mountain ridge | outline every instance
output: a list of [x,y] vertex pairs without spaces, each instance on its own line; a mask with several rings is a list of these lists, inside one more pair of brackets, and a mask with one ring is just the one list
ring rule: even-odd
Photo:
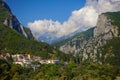
[[[94,27],[92,36],[88,39],[83,39],[83,43],[82,41],[81,44],[80,43],[80,39],[79,42],[75,41],[74,42],[74,38],[72,38],[71,44],[77,43],[79,43],[78,44],[82,46],[77,49],[76,49],[75,45],[71,45],[67,43],[70,41],[69,39],[67,40],[62,44],[62,41],[61,44],[63,45],[58,46],[57,48],[62,51],[66,53],[66,54],[70,54],[71,53],[75,56],[79,57],[80,58],[80,62],[83,62],[87,60],[87,61],[91,61],[101,64],[106,63],[110,64],[117,63],[115,64],[120,65],[119,60],[120,62],[119,56],[120,58],[119,52],[120,48],[117,47],[119,44],[120,46],[120,39],[119,41],[120,35],[120,14],[119,10],[118,12],[109,12],[103,13],[100,15],[99,15],[96,27]],[[112,60],[115,62],[110,62]],[[53,45],[56,46],[58,45]],[[62,50],[61,48],[62,46]],[[116,49],[116,53],[115,51]],[[80,35],[79,36],[80,38]],[[116,44],[116,47],[115,46]],[[71,51],[73,52],[70,52]]]
[[[0,35],[1,33],[0,40],[0,53],[6,54],[4,53],[17,54],[17,53],[24,54],[30,54],[42,57],[44,59],[59,59],[65,61],[63,60],[68,61],[69,61],[72,56],[64,54],[64,53],[54,48],[48,44],[43,42],[39,42],[36,40],[34,38],[31,33],[31,31],[27,28],[23,27],[19,21],[11,12],[8,5],[2,0],[0,0]],[[6,6],[8,7],[5,7]],[[68,56],[70,57],[67,57]],[[67,58],[64,58],[65,57]]]
[[35,39],[32,34],[29,28],[24,27],[19,21],[16,17],[16,16],[12,14],[11,9],[9,7],[4,1],[0,0],[0,11],[2,11],[0,14],[1,22],[10,28],[14,29],[18,32],[23,35],[28,39]]
[[[105,63],[112,64],[120,65],[119,60],[120,62],[119,56],[120,58],[120,53],[118,52],[120,49],[120,48],[117,47],[118,45],[119,47],[120,43],[119,44],[120,40],[120,33],[119,35],[120,31],[120,12],[106,12],[108,13],[104,13],[100,15],[99,16],[98,20],[97,25],[94,30],[94,37],[92,39],[88,40],[89,41],[85,44],[84,44],[83,48],[81,48],[78,54],[80,54],[80,56],[82,60],[82,61],[87,60],[92,60],[93,62],[97,62],[101,64]],[[115,61],[111,63],[112,62],[108,62],[111,61],[111,60]],[[117,24],[114,23],[117,22]],[[115,49],[116,51],[116,52],[114,51]],[[116,50],[116,46],[117,48]],[[119,17],[116,17],[117,16]]]
[[[1,80],[51,80],[120,80],[120,13],[118,12],[103,13],[101,18],[100,16],[98,22],[98,23],[95,28],[90,29],[87,31],[80,33],[69,40],[70,46],[79,45],[79,50],[75,53],[69,54],[65,54],[62,52],[53,47],[48,44],[43,42],[39,42],[33,39],[29,39],[25,37],[25,35],[19,33],[19,31],[10,27],[4,24],[5,19],[10,17],[9,11],[4,8],[2,10],[0,6],[0,79]],[[35,55],[40,57],[43,59],[47,60],[51,60],[56,59],[61,61],[60,65],[56,64],[47,64],[43,65],[35,62],[33,62],[31,67],[36,66],[38,70],[30,68],[29,67],[31,66],[25,67],[23,67],[19,65],[13,63],[11,59],[9,61],[8,56],[11,57],[7,54],[18,54],[16,53],[26,55],[24,54]],[[2,57],[7,57],[8,61],[1,58]],[[14,22],[19,22],[13,20],[14,24],[16,23]],[[39,69],[37,65],[41,65]],[[8,19],[8,23],[10,19]],[[21,29],[25,27],[20,28]]]
[[[69,53],[69,52],[72,53],[75,52],[76,53],[79,50],[80,47],[82,47],[82,44],[85,43],[88,39],[93,37],[93,30],[94,30],[94,27],[82,32],[79,32],[75,34],[74,36],[71,37],[56,43],[52,44],[54,47],[59,48],[62,51],[66,53]],[[75,42],[75,43],[72,43],[72,42]],[[72,44],[69,46],[69,44]],[[68,49],[67,47],[69,47]],[[67,49],[68,51],[66,51]],[[74,49],[76,49],[74,50]],[[67,45],[68,45],[68,46]],[[72,50],[72,51],[71,51]]]

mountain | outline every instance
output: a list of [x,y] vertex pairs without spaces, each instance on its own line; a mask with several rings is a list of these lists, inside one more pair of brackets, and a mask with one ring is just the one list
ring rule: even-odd
[[0,53],[4,53],[17,54],[17,53],[24,54],[30,54],[42,57],[44,59],[59,59],[65,61],[67,61],[71,59],[69,58],[73,56],[71,56],[67,55],[54,48],[48,44],[43,42],[37,42],[32,35],[30,30],[29,29],[22,26],[17,19],[12,13],[10,9],[6,3],[1,0],[0,1]]
[[[5,19],[10,17],[8,15],[9,15],[10,9],[6,6],[7,7],[0,6],[0,56],[1,57],[6,56],[3,54],[7,53],[14,54],[18,53],[25,54],[29,54],[39,56],[43,58],[44,59],[58,59],[62,62],[61,63],[60,65],[56,64],[47,64],[43,65],[41,64],[40,68],[34,69],[27,67],[23,67],[19,65],[15,64],[12,63],[11,60],[5,60],[1,58],[0,59],[0,80],[51,80],[120,80],[120,12],[110,12],[101,14],[98,19],[98,22],[95,28],[92,28],[84,32],[79,33],[72,37],[65,40],[61,43],[62,42],[58,42],[61,44],[55,44],[53,45],[57,45],[58,49],[60,46],[65,44],[68,43],[68,45],[72,47],[72,45],[77,46],[78,46],[77,52],[75,53],[70,54],[65,54],[47,44],[47,43],[42,42],[38,42],[34,39],[30,39],[20,32],[19,31],[20,27],[18,26],[15,28],[9,26],[5,24],[4,23]],[[35,61],[35,63],[33,63],[33,66],[37,66]],[[16,22],[15,22],[11,24],[16,24]],[[1,3],[2,0],[0,0]],[[3,55],[1,55],[2,52]]]
[[0,12],[1,10],[0,15],[0,22],[4,24],[10,28],[15,30],[26,37],[26,38],[30,39],[34,39],[34,38],[30,30],[30,29],[27,28],[22,25],[18,20],[15,15],[12,14],[11,10],[7,4],[2,0],[0,0]]
[[59,42],[53,43],[52,45],[62,51],[66,53],[75,53],[79,51],[79,50],[83,45],[82,44],[84,43],[89,39],[93,37],[93,32],[94,28],[90,28],[92,29],[88,29],[87,31],[77,33],[73,36]]
[[78,53],[81,59],[81,61],[89,60],[100,63],[101,64],[105,63],[117,65],[120,65],[120,51],[119,53],[120,47],[119,48],[120,42],[120,12],[106,12],[108,13],[104,13],[100,15],[98,19],[97,24],[94,30],[94,37],[88,40],[79,51],[79,53]]
[[79,30],[77,31],[76,31],[67,35],[65,35],[59,38],[56,38],[56,39],[52,41],[51,45],[55,45],[53,46],[58,45],[59,45],[59,43],[65,40],[74,36],[80,32],[82,31]]
[[119,53],[120,47],[119,48],[120,42],[120,12],[106,12],[108,13],[104,13],[100,15],[99,16],[96,27],[90,29],[84,32],[79,33],[76,35],[72,37],[57,43],[53,44],[53,46],[54,46],[60,50],[68,54],[71,53],[76,56],[80,56],[78,57],[80,58],[82,62],[87,60],[90,61],[96,62],[101,64],[106,63],[114,64],[119,65],[120,65],[120,51]]
[[[47,33],[47,35],[43,35],[38,38],[38,42],[39,41],[45,42],[51,45],[57,43],[61,41],[69,38],[73,36],[78,32],[76,30],[76,32],[66,35],[63,36],[58,38],[59,37],[53,37],[55,36],[50,37],[51,35],[49,37]],[[46,36],[47,36],[47,37],[46,38]]]

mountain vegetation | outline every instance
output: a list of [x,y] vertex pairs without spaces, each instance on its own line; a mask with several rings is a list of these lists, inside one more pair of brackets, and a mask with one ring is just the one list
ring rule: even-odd
[[65,54],[61,52],[56,49],[55,49],[49,45],[45,43],[41,42],[38,42],[33,40],[29,40],[25,38],[25,37],[14,30],[11,29],[4,25],[0,24],[0,34],[1,32],[0,41],[0,46],[1,44],[0,48],[0,52],[3,53],[9,53],[14,54],[19,53],[23,54],[28,53],[26,54],[31,54],[35,55],[40,56],[45,59],[52,58],[56,58],[57,56],[60,57],[60,55],[63,56],[61,55],[66,56],[68,55],[65,55]]
[[3,1],[0,1],[0,12],[1,10],[0,17],[0,22],[9,27],[10,28],[14,29],[15,30],[26,37],[28,39],[32,39],[30,40],[34,39],[34,38],[30,30],[30,29],[27,28],[22,25],[16,17],[16,16],[12,14],[11,10],[7,4]]
[[106,15],[107,17],[108,15],[108,18],[112,20],[112,24],[117,26],[120,27],[120,15],[119,17],[120,13],[120,12],[114,12],[110,13],[112,12],[103,13]]
[[112,56],[104,58],[103,56],[101,60],[102,60],[102,63],[108,63],[114,65],[120,66],[120,51],[119,53],[120,49],[119,45],[120,43],[120,37],[116,38],[114,38],[108,41],[106,45],[103,46],[102,55],[106,55],[108,52],[110,56],[111,54]]
[[[75,46],[75,48],[71,48],[68,52],[73,49],[72,53],[74,54],[65,54],[62,52],[43,42],[38,42],[35,40],[25,36],[27,35],[22,33],[29,33],[31,36],[31,32],[27,29],[20,28],[20,24],[18,20],[14,16],[15,22],[13,19],[13,15],[10,10],[6,3],[3,2],[3,0],[0,0],[0,53],[4,54],[8,53],[13,54],[19,53],[20,54],[29,54],[39,56],[43,58],[44,59],[58,59],[60,60],[60,64],[47,64],[41,65],[39,69],[35,70],[33,68],[25,67],[22,66],[17,64],[13,64],[11,59],[1,59],[0,57],[0,80],[120,80],[120,46],[119,48],[120,42],[120,16],[120,12],[110,12],[101,14],[98,19],[98,22],[95,28],[92,28],[84,32],[79,33],[72,37],[61,42],[53,44],[57,46],[57,48],[63,46],[65,44],[70,46],[71,47]],[[11,24],[9,21],[13,21],[11,27],[9,24],[5,24],[6,20],[7,17],[7,22]],[[15,24],[18,23],[17,27]],[[77,48],[77,52],[75,51]]]
[[[120,42],[120,12],[106,12],[108,13],[104,13],[100,15],[99,16],[98,21],[96,26],[93,30],[93,36],[87,40],[84,39],[83,42],[84,40],[86,41],[81,43],[82,47],[79,47],[79,48],[76,53],[74,52],[73,53],[74,56],[79,57],[79,61],[80,63],[79,67],[81,66],[85,66],[78,70],[82,70],[77,72],[79,72],[79,74],[77,77],[73,77],[76,79],[74,80],[80,80],[78,79],[85,80],[113,80],[118,76],[120,76],[119,71],[114,73],[114,69],[118,69],[120,66],[120,51],[119,53],[120,47],[119,48]],[[68,44],[69,40],[68,38],[62,45],[64,45],[67,47],[69,47],[72,45]],[[64,52],[68,51],[68,48],[64,49]],[[114,75],[112,74],[116,74],[116,77],[111,77]],[[76,41],[72,40],[71,43],[76,43],[74,42]],[[76,50],[76,48],[73,48],[74,51],[75,50]],[[110,70],[113,68],[113,71]],[[115,80],[119,80],[119,78]],[[59,46],[62,47],[64,47],[63,46]],[[72,50],[72,48],[71,48],[70,50]],[[92,67],[89,66],[93,65],[92,66]],[[77,40],[76,42],[78,43]],[[60,47],[59,49],[61,50]],[[97,74],[99,75],[94,75]],[[75,38],[71,38],[73,39]],[[92,70],[93,68],[93,72]],[[85,73],[84,71],[85,69]],[[84,64],[81,64],[82,63]]]
[[69,62],[67,66],[65,68],[61,67],[61,65],[52,64],[48,64],[41,66],[41,68],[39,70],[35,71],[33,69],[29,68],[22,67],[19,65],[11,64],[11,63],[4,60],[0,60],[0,80],[116,80],[114,79],[119,80],[120,78],[120,68],[119,66],[115,66],[104,64],[102,65],[91,62],[84,62],[80,64],[76,64],[72,62]]
[[[4,24],[4,22],[6,19],[7,18],[11,17],[13,15],[8,8],[7,4],[1,1],[0,2],[0,28],[0,52],[3,53],[9,53],[14,54],[19,53],[23,54],[28,53],[26,54],[31,54],[35,55],[40,56],[44,59],[52,58],[65,59],[67,60],[69,55],[67,55],[61,52],[56,49],[55,49],[49,45],[43,42],[37,42],[37,41],[33,39],[29,40],[31,39],[25,37],[25,35],[23,35],[18,31],[17,31],[17,27],[18,27],[20,26],[15,26],[16,28],[14,29],[15,28],[10,28],[10,27]],[[26,27],[25,29],[26,33],[30,33],[30,32]],[[18,24],[16,23],[11,23],[14,24]],[[61,57],[65,57],[66,58],[61,58]],[[20,22],[16,21],[14,22],[18,22],[18,23]],[[1,5],[5,4],[4,5],[4,6]]]

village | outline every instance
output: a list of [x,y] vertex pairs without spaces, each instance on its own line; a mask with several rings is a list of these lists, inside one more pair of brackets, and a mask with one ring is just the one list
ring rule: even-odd
[[0,59],[4,59],[7,60],[11,58],[13,63],[14,64],[18,64],[24,67],[33,68],[35,70],[41,66],[41,65],[48,64],[60,64],[60,61],[58,60],[48,59],[46,60],[42,60],[42,58],[37,56],[34,56],[30,54],[14,54],[14,55],[9,53],[3,54],[4,53],[0,53]]

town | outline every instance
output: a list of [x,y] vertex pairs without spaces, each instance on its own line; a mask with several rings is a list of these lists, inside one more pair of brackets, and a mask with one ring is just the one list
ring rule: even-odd
[[18,64],[24,67],[33,68],[34,70],[38,69],[41,65],[48,64],[60,64],[60,61],[58,60],[49,59],[45,60],[42,60],[42,58],[37,56],[34,56],[30,54],[14,54],[14,55],[9,53],[5,53],[7,54],[0,53],[0,59],[6,59],[4,60],[12,59],[13,64]]

